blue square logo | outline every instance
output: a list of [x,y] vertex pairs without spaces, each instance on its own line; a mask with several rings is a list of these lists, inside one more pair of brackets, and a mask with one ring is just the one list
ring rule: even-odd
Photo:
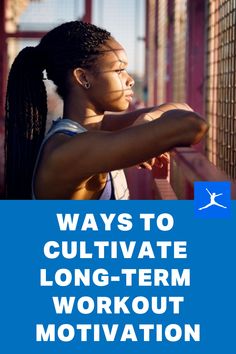
[[201,218],[226,218],[230,217],[231,213],[231,182],[194,182],[194,204],[195,216]]

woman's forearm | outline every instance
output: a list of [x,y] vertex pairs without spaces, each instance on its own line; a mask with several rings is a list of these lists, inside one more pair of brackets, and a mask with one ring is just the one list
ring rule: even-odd
[[[136,110],[132,112],[120,113],[116,114],[114,113],[106,113],[103,120],[102,125],[102,130],[111,131],[122,129],[133,125],[139,118],[141,122],[145,114],[147,119],[147,121],[159,118],[163,113],[169,110],[178,109],[186,110],[188,111],[192,111],[191,107],[184,103],[167,103],[157,106],[148,107]],[[144,119],[141,123],[145,123]]]
[[[135,165],[148,159],[178,146],[187,146],[197,143],[204,135],[207,129],[207,125],[202,118],[195,113],[181,110],[172,110],[163,114],[161,118],[145,125],[141,126],[127,128],[116,132],[110,132],[95,131],[82,134],[71,139],[66,143],[59,147],[52,156],[56,159],[50,164],[58,167],[58,171],[53,173],[58,176],[62,175],[59,171],[67,171],[67,178],[71,172],[71,180],[85,179],[92,175]],[[95,150],[89,147],[96,146]]]

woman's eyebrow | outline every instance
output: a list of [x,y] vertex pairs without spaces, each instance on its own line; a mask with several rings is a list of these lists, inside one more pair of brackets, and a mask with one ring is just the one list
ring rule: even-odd
[[127,65],[129,64],[127,62],[120,59],[118,59],[116,60],[111,63],[111,67],[113,68],[117,63]]
[[120,59],[118,59],[119,62],[125,65],[129,65],[128,64],[127,62]]

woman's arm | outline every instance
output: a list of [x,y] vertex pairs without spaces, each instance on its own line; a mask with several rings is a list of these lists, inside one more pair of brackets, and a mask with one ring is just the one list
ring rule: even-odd
[[[131,126],[135,126],[143,124],[154,120],[159,118],[165,112],[175,109],[180,109],[189,111],[193,111],[190,106],[185,103],[166,103],[161,105],[137,110],[133,112],[124,113],[120,114],[106,114],[103,122],[102,129],[109,131],[113,131],[118,130],[125,127]],[[169,161],[169,157],[168,154],[163,154],[159,157],[155,157],[152,158],[147,161],[143,162],[136,167],[141,168],[145,168],[152,171],[152,166],[156,163],[157,166],[162,166],[161,160]],[[159,158],[160,162],[158,162],[158,158]]]
[[[95,131],[86,132],[65,140],[52,148],[49,144],[45,149],[42,160],[41,177],[44,181],[45,188],[52,193],[51,198],[55,195],[60,196],[61,191],[67,190],[68,195],[86,180],[92,176],[101,173],[124,168],[138,164],[171,149],[176,146],[187,146],[198,142],[203,136],[207,130],[207,126],[203,119],[193,112],[180,110],[173,110],[165,113],[158,119],[146,124],[127,128],[115,132]],[[64,193],[61,198],[65,198]]]
[[102,130],[113,131],[125,128],[135,124],[138,119],[137,124],[142,124],[148,121],[159,118],[163,113],[169,110],[178,109],[190,111],[193,111],[187,104],[183,103],[166,103],[159,106],[150,107],[146,108],[139,109],[132,112],[120,113],[106,113],[103,120],[102,125]]

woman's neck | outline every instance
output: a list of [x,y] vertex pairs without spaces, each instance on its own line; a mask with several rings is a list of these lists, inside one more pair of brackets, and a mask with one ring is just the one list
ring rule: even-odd
[[64,102],[63,117],[64,118],[70,119],[74,121],[75,121],[85,127],[86,129],[91,130],[96,130],[100,129],[102,120],[103,120],[104,114],[98,114],[94,109],[87,107],[83,107],[83,105],[73,104],[66,101]]

